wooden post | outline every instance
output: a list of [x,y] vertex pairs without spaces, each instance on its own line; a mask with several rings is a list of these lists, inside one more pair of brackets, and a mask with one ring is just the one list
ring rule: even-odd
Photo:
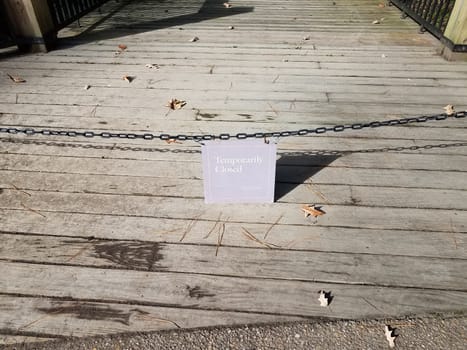
[[455,45],[467,45],[467,0],[456,0],[455,4],[451,13],[449,21],[445,30],[444,35],[450,42],[443,50],[443,56],[450,60],[459,58],[463,60],[467,58],[467,52],[454,52]]
[[3,4],[10,29],[15,38],[18,46],[21,51],[38,52],[48,52],[54,45],[57,38],[57,34],[47,1],[43,0],[0,0]]

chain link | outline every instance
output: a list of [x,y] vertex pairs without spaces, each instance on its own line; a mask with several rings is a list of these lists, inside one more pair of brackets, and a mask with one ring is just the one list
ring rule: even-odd
[[240,140],[254,138],[260,139],[273,137],[280,138],[294,136],[303,136],[317,134],[323,134],[329,132],[342,132],[346,130],[358,130],[388,126],[404,125],[409,124],[445,120],[449,118],[461,119],[467,117],[467,111],[461,111],[448,115],[444,113],[443,114],[395,119],[380,121],[376,121],[365,123],[357,123],[345,125],[336,125],[328,127],[319,127],[312,129],[303,129],[291,131],[266,132],[246,133],[239,133],[235,134],[223,133],[217,135],[211,134],[188,135],[182,134],[173,135],[169,134],[156,134],[146,133],[142,134],[130,133],[120,133],[88,131],[62,130],[39,129],[29,128],[5,127],[0,127],[0,133],[15,134],[55,136],[80,137],[92,138],[96,137],[109,138],[132,139],[152,140],[157,139],[168,141],[170,140],[183,141],[189,140],[194,141],[239,139]]

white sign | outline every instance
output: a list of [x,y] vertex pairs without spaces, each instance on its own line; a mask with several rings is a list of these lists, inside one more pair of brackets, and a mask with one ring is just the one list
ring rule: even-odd
[[267,143],[262,139],[247,140],[206,141],[202,148],[205,203],[269,203],[274,201],[274,193],[277,147],[275,143]]

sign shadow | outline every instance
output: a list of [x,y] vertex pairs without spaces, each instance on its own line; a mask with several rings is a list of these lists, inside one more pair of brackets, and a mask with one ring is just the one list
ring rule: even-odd
[[274,201],[277,201],[292,191],[301,184],[326,167],[335,160],[341,156],[341,154],[323,155],[308,154],[301,152],[297,152],[295,153],[282,153],[276,163],[276,180]]

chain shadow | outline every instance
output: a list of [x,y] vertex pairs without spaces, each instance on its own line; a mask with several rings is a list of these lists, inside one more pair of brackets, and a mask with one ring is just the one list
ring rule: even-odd
[[[452,143],[428,144],[422,145],[375,148],[366,149],[344,150],[327,150],[295,151],[291,152],[283,151],[278,151],[279,159],[277,165],[304,165],[309,164],[308,158],[313,157],[319,157],[315,160],[334,157],[334,160],[341,156],[356,153],[375,153],[413,151],[448,148],[463,147],[467,146],[467,142],[454,142]],[[124,144],[120,145],[116,143],[110,144],[94,144],[86,142],[65,142],[41,140],[27,138],[3,137],[0,136],[0,142],[5,143],[27,144],[47,146],[90,149],[123,151],[142,152],[171,153],[202,153],[198,147],[189,149],[175,148],[145,147],[138,145]],[[307,163],[300,163],[300,160],[305,160]]]
[[[107,15],[97,22],[91,25],[76,36],[61,39],[58,43],[64,46],[71,46],[93,41],[117,38],[118,37],[137,34],[153,30],[186,25],[206,21],[217,18],[227,17],[254,11],[254,6],[235,6],[228,8],[224,7],[225,0],[193,0],[188,2],[184,2],[178,9],[163,1],[143,1],[127,0]],[[109,25],[107,28],[98,29],[106,20]],[[109,20],[118,16],[122,17],[113,23]]]
[[296,152],[298,153],[281,154],[276,164],[276,173],[275,196],[274,200],[277,201],[300,185],[326,167],[343,154],[339,153],[328,155],[321,155],[302,153]]
[[[283,152],[278,152],[279,158],[276,164],[276,170],[275,201],[280,199],[333,162],[335,160],[342,156],[355,153],[374,153],[414,151],[436,149],[441,149],[467,146],[467,142],[456,142],[452,143],[429,144],[417,146],[407,146],[346,150],[321,150],[305,151]],[[103,150],[122,151],[166,153],[178,153],[201,154],[201,149],[193,147],[188,149],[176,148],[147,147],[131,145],[78,143],[49,141],[41,141],[28,139],[0,138],[0,142],[7,143],[28,144],[58,147],[78,148]]]

